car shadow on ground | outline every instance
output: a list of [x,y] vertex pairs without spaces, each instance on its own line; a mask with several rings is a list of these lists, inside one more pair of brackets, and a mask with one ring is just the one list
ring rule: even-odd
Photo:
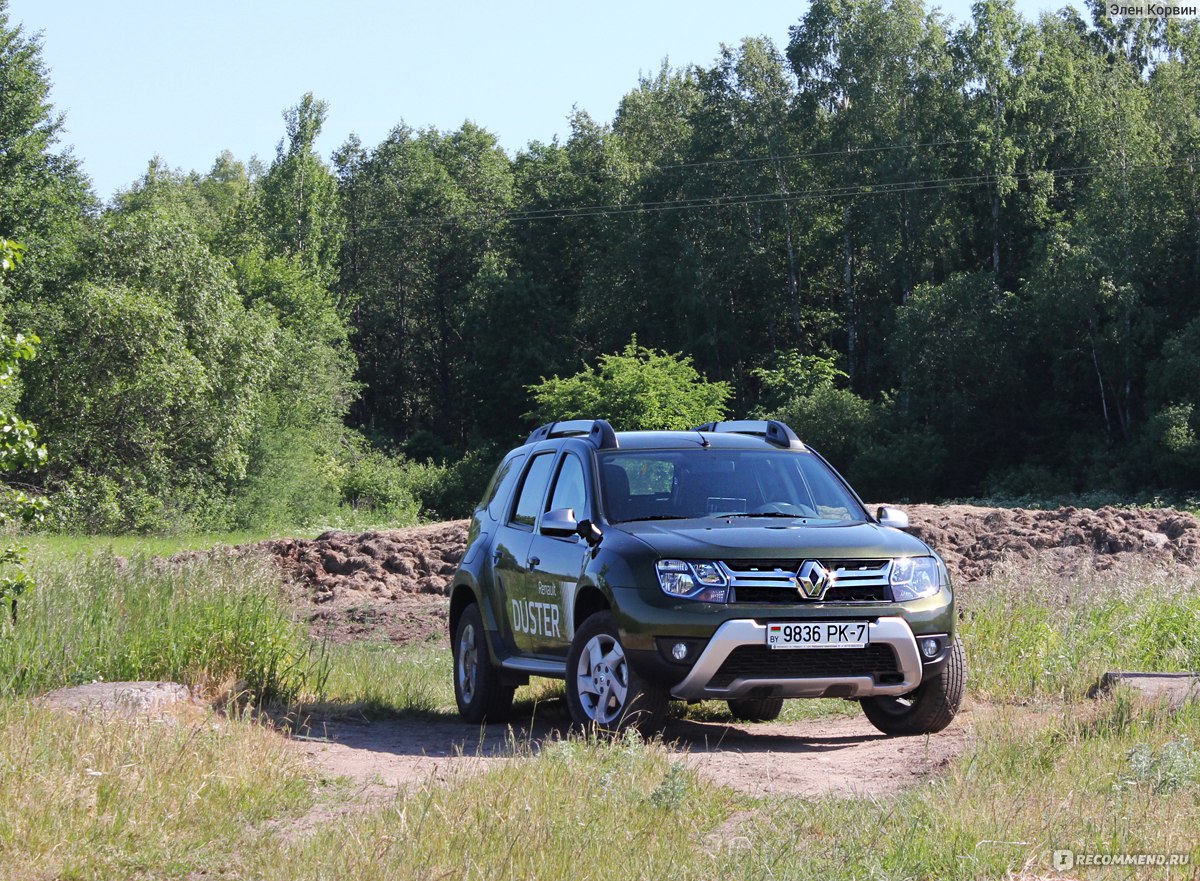
[[[945,767],[963,750],[966,723],[957,722],[945,731],[926,737],[890,738],[879,733],[862,717],[836,714],[796,721],[751,723],[670,718],[661,736],[663,744],[680,760],[710,781],[752,794],[787,794],[808,797],[827,795],[876,795],[893,792]],[[453,713],[424,713],[372,719],[311,719],[291,736],[295,744],[324,774],[358,781],[377,790],[443,782],[537,754],[552,743],[588,733],[570,722],[560,699],[516,707],[513,718],[505,724],[469,725]]]
[[[426,713],[374,719],[308,720],[291,736],[298,741],[338,743],[347,747],[412,756],[447,757],[508,757],[538,752],[545,743],[564,740],[573,736],[614,737],[575,725],[555,711],[516,716],[505,723],[474,725],[463,722],[457,715]],[[787,722],[755,723],[690,720],[671,718],[657,738],[677,752],[707,752],[732,749],[744,753],[816,752],[848,748],[887,738],[863,722],[850,733],[831,733],[821,719]],[[845,716],[830,716],[828,722],[845,721]]]

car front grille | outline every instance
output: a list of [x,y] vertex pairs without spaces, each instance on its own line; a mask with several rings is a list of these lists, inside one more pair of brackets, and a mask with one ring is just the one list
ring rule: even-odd
[[[734,592],[730,602],[741,604],[803,604],[815,602],[800,594],[795,577],[804,559],[752,559],[721,561]],[[850,560],[820,560],[833,575],[833,582],[820,602],[833,603],[848,603],[891,602],[892,598],[889,581],[891,561],[886,559]]]
[[888,644],[871,644],[859,649],[771,649],[764,645],[745,645],[734,648],[707,685],[711,688],[725,688],[739,678],[772,679],[837,678],[856,676],[870,676],[879,681],[893,681],[901,673],[894,649]]

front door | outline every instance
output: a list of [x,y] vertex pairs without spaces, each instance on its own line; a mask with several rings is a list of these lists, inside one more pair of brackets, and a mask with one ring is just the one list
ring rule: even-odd
[[[566,657],[574,631],[571,625],[576,587],[590,550],[587,544],[580,536],[554,537],[535,533],[530,546],[529,556],[531,563],[528,573],[530,607],[538,625],[533,628],[533,648],[537,654]],[[565,452],[559,461],[545,510],[572,508],[578,521],[592,516],[583,464],[575,453]]]
[[524,474],[513,506],[504,524],[498,531],[493,553],[494,573],[503,615],[508,624],[505,634],[506,641],[519,653],[528,654],[534,651],[535,631],[541,627],[541,621],[531,612],[529,599],[535,588],[531,581],[534,560],[532,546],[537,522],[544,505],[556,455],[555,451],[550,450],[533,456]]

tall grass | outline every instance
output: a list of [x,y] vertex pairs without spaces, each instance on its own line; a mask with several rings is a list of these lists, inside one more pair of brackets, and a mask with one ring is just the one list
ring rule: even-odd
[[189,725],[166,719],[132,721],[92,714],[83,716],[46,709],[19,698],[0,697],[0,876],[6,880],[245,877],[238,869],[263,833],[263,824],[272,818],[297,816],[312,803],[311,781],[302,760],[282,738],[257,723],[201,715]]
[[[320,692],[307,695],[311,700],[351,706],[366,714],[456,712],[452,678],[452,661],[449,647],[424,644],[402,646],[374,642],[327,646],[328,668]],[[325,709],[336,709],[327,704]],[[319,711],[321,706],[310,707]]]
[[35,567],[36,589],[22,598],[16,623],[0,620],[0,694],[37,692],[59,686],[101,680],[168,679],[201,686],[236,686],[268,701],[289,700],[304,691],[320,691],[323,668],[320,646],[310,641],[305,628],[278,599],[278,574],[268,561],[212,556],[177,563],[141,556],[126,561],[103,553],[89,556],[43,558]]
[[1013,569],[986,582],[959,587],[960,630],[967,648],[970,693],[991,702],[1083,695],[1106,670],[1181,671],[1200,670],[1200,577],[1152,569],[1120,575],[1085,571],[1068,580],[1036,565]]
[[[1200,826],[1200,781],[1193,775],[1168,788],[1157,786],[1153,772],[1147,774],[1142,756],[1185,755],[1195,762],[1200,715],[1195,706],[1177,714],[1135,708],[1121,698],[1064,706],[1048,714],[1011,707],[989,712],[974,722],[974,738],[966,754],[939,778],[883,801],[827,798],[814,801],[791,800],[763,805],[740,830],[744,846],[722,852],[711,873],[714,877],[765,878],[779,877],[972,879],[1055,876],[1050,861],[1054,851],[1185,853],[1200,859],[1195,833]],[[1146,870],[1084,870],[1069,877],[1143,877]],[[1194,877],[1194,866],[1154,871],[1153,877]]]

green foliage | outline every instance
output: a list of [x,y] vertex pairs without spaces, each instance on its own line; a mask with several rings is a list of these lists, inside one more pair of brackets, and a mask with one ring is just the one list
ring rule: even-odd
[[804,355],[794,349],[774,354],[772,366],[754,368],[750,374],[759,381],[762,388],[759,408],[764,412],[779,407],[796,398],[807,398],[817,393],[834,387],[837,382],[849,379],[848,374],[838,368],[835,356]]
[[602,355],[597,366],[566,378],[554,377],[528,387],[536,407],[526,417],[540,423],[579,418],[606,418],[619,430],[669,429],[687,430],[705,422],[722,419],[731,390],[726,382],[708,382],[693,366],[691,358],[678,354],[674,355],[640,346],[635,335],[619,354]]
[[[4,408],[0,408],[0,475],[10,481],[13,475],[34,473],[47,461],[47,450],[39,444],[37,428]],[[33,581],[25,569],[25,549],[10,542],[0,549],[0,609],[6,612],[4,618],[16,621],[18,598],[33,586]],[[21,526],[28,527],[40,524],[44,519],[47,502],[6,483],[0,486],[0,527],[15,521]],[[0,391],[7,389],[15,381],[19,362],[34,360],[39,339],[36,335],[0,336]],[[12,269],[22,260],[23,245],[6,239],[0,239],[0,272]]]
[[434,519],[454,519],[468,517],[480,501],[484,488],[507,450],[481,444],[456,461],[441,465],[408,463],[408,475],[424,513]]
[[[370,510],[386,521],[397,523],[415,522],[420,508],[419,497],[413,485],[423,483],[420,478],[425,470],[422,466],[407,462],[362,444],[350,459],[341,487],[344,503],[357,510]],[[420,474],[414,480],[414,470]]]
[[4,238],[0,237],[0,271],[7,271],[15,268],[24,260],[25,247],[22,243]]
[[276,158],[262,182],[263,227],[273,252],[291,255],[301,261],[322,282],[328,283],[339,255],[342,221],[337,202],[337,182],[329,168],[314,151],[314,144],[323,127],[328,108],[326,102],[315,98],[311,92],[304,95],[299,104],[284,112],[286,136],[278,145]]
[[49,101],[51,85],[41,50],[41,35],[28,33],[11,22],[6,2],[0,6],[0,94],[3,98],[0,132],[0,231],[19,240],[26,250],[9,251],[8,246],[0,247],[0,262],[7,258],[10,269],[15,253],[27,256],[18,278],[0,283],[0,300],[12,298],[3,292],[11,284],[19,293],[51,289],[72,274],[77,245],[85,234],[89,215],[95,206],[86,178],[69,150],[56,150],[64,122]]

